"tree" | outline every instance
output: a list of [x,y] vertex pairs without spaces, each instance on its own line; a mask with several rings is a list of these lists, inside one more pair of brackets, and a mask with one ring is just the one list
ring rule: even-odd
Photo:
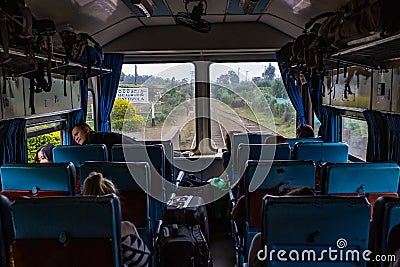
[[269,66],[268,66],[263,74],[264,79],[268,80],[272,80],[275,79],[275,67],[270,63],[269,62]]
[[235,71],[230,70],[228,73],[230,83],[233,84],[238,84],[239,82],[239,77],[236,73]]
[[272,84],[272,90],[275,97],[279,98],[283,98],[287,99],[288,98],[286,90],[284,85],[282,81],[282,79],[275,79]]
[[112,129],[118,131],[122,131],[124,128],[124,131],[131,132],[138,130],[144,125],[144,118],[141,116],[136,114],[136,109],[133,104],[126,100],[121,98],[117,98],[114,103],[113,108],[111,114]]
[[119,81],[122,82],[125,80],[126,74],[123,72],[122,71],[120,77]]

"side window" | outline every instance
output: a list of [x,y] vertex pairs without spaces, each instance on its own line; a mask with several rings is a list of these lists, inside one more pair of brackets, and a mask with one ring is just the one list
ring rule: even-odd
[[368,129],[367,122],[362,120],[347,117],[343,117],[342,120],[342,141],[348,144],[349,148],[349,154],[350,154],[365,161],[366,160],[366,156],[368,137]]
[[27,129],[27,134],[28,140],[27,138],[28,148],[28,163],[34,163],[35,158],[37,150],[41,147],[48,144],[52,144],[55,146],[61,145],[61,131],[63,128],[63,122],[53,122],[51,123],[47,123],[38,125],[28,126]]
[[95,129],[94,125],[95,115],[95,106],[94,95],[92,90],[89,90],[88,93],[88,99],[87,112],[86,123],[93,129]]

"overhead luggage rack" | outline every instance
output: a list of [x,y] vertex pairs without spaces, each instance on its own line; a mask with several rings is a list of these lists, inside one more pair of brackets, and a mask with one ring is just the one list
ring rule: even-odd
[[359,65],[376,69],[383,69],[388,67],[388,63],[397,59],[400,59],[400,53],[399,49],[400,45],[400,33],[393,35],[388,37],[382,38],[366,43],[341,50],[331,56],[331,59],[339,61],[345,63]]
[[[43,63],[47,64],[48,60],[47,55],[35,53],[33,53],[33,56],[28,55],[25,51],[19,49],[11,48],[9,50],[9,56],[10,60],[2,64],[2,65],[7,72],[7,76],[17,77],[22,76],[27,76],[31,72],[35,71],[35,64]],[[57,53],[53,53],[51,60],[51,69],[52,73],[64,75],[66,74],[69,77],[74,80],[79,80],[90,77],[97,76],[101,74],[109,73],[112,71],[109,69],[105,69],[93,66],[91,66],[90,73],[88,73],[87,68],[84,64],[82,64],[75,62],[67,62],[65,59],[65,55]],[[0,46],[0,62],[4,62],[4,49]]]

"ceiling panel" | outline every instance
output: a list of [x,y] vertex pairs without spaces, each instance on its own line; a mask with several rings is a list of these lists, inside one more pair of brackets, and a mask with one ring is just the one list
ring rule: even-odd
[[281,29],[285,29],[284,33],[294,38],[301,34],[303,31],[303,29],[293,25],[276,17],[268,15],[269,14],[266,14],[262,15],[259,21],[260,22],[269,25],[274,28],[281,31]]
[[104,45],[122,36],[131,31],[140,27],[142,27],[142,23],[135,17],[131,17],[131,18],[124,20],[119,23],[104,30],[92,36],[101,44]]
[[257,21],[260,16],[261,15],[245,15],[247,16],[241,15],[227,15],[225,21],[228,22],[253,22]]
[[201,18],[209,22],[210,23],[223,23],[224,19],[224,15],[206,15]]
[[145,24],[145,26],[149,26],[166,25],[174,25],[176,24],[174,18],[171,16],[167,16],[169,17],[152,17],[148,18],[144,17],[139,19]]
[[38,1],[32,0],[26,0],[26,2],[35,17],[39,19],[50,19],[54,21],[59,31],[72,27],[73,30],[79,32],[85,32],[92,34],[113,24],[127,17],[131,17],[131,12],[121,1],[113,0],[56,0],[42,0]]

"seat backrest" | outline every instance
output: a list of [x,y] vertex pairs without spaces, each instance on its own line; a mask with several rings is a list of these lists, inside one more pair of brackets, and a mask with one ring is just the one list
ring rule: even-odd
[[399,181],[400,169],[396,163],[388,163],[380,162],[374,163],[368,162],[370,163],[328,163],[323,165],[321,173],[322,175],[321,179],[322,191],[323,194],[338,195],[345,195],[349,196],[354,195],[365,195],[370,203],[371,205],[371,217],[373,214],[373,209],[376,199],[383,195],[397,197],[397,193]]
[[165,156],[165,161],[166,179],[171,182],[175,179],[176,176],[173,161],[173,145],[171,140],[147,140],[143,142],[146,145],[153,145],[162,144]]
[[85,161],[108,161],[108,154],[106,146],[103,144],[88,144],[86,145],[76,145],[60,146],[56,146],[53,150],[53,154],[54,162],[72,162],[75,166],[79,168],[81,163]]
[[244,179],[245,193],[247,202],[246,205],[246,217],[250,227],[260,229],[261,227],[261,213],[262,199],[266,194],[283,195],[292,189],[304,186],[314,189],[315,187],[315,164],[311,161],[247,161],[245,173],[243,177]]
[[10,212],[11,205],[11,201],[4,195],[0,194],[0,267],[10,267],[9,254],[9,249],[14,236],[12,223],[11,218],[11,210]]
[[286,141],[289,145],[291,149],[293,149],[296,143],[301,142],[301,143],[312,142],[324,142],[323,138],[319,137],[315,138],[287,138]]
[[128,145],[114,145],[112,148],[112,162],[149,162],[150,166],[157,170],[159,174],[165,177],[165,158],[164,149],[162,144],[149,145],[135,144]]
[[321,181],[322,194],[358,193],[360,194],[369,193],[380,193],[384,192],[391,193],[396,193],[398,189],[400,170],[399,166],[395,163],[376,162],[376,163],[369,162],[367,163],[327,163],[323,165],[321,173],[322,174]]
[[13,200],[20,196],[38,197],[49,196],[58,196],[75,195],[76,174],[74,165],[68,161],[64,163],[28,164],[6,164],[0,167],[2,189],[1,193]]
[[299,142],[295,144],[293,151],[293,159],[302,160],[312,160],[317,163],[334,162],[348,162],[348,145],[340,142],[336,143],[322,142],[313,142],[299,143]]
[[[262,221],[262,249],[266,244],[269,253],[272,249],[276,251],[283,250],[287,252],[283,257],[288,258],[289,252],[293,250],[299,251],[300,262],[307,266],[315,266],[318,258],[319,266],[338,266],[338,262],[329,258],[328,248],[335,250],[338,258],[342,251],[343,258],[339,266],[366,266],[361,254],[366,250],[368,245],[370,206],[364,197],[301,196],[274,196],[266,195],[263,200]],[[270,252],[264,266],[295,266],[292,261],[283,262],[278,260],[275,254],[270,257]],[[357,250],[360,261],[355,260],[357,253],[345,253],[350,250]],[[306,260],[302,261],[303,256]]]
[[291,152],[290,149],[289,144],[285,143],[283,144],[239,144],[237,152],[237,162],[233,163],[237,165],[235,169],[239,172],[237,177],[241,177],[245,168],[245,165],[248,160],[289,160]]
[[[400,225],[400,198],[396,197],[381,196],[377,199],[373,208],[373,218],[371,224],[370,240],[370,244],[369,249],[377,254],[387,254],[387,249],[389,238],[389,234],[394,227]],[[400,245],[400,239],[396,244]]]
[[230,153],[231,158],[229,161],[227,172],[230,177],[231,181],[235,181],[240,177],[236,177],[238,176],[238,172],[234,163],[235,162],[237,162],[237,151],[240,143],[241,144],[262,144],[266,137],[273,135],[272,133],[268,132],[246,132],[244,133],[233,133],[230,139],[231,139],[231,155]]
[[151,216],[150,201],[147,192],[150,180],[149,175],[149,168],[148,163],[134,163],[112,162],[84,162],[81,166],[81,189],[83,192],[83,184],[86,177],[93,171],[102,173],[104,177],[112,181],[119,191],[120,197],[122,216],[123,220],[131,221],[143,235],[143,239],[147,241],[150,230],[149,224]]
[[[15,233],[15,239],[12,245],[11,259],[16,267],[23,267],[28,266],[32,267],[69,266],[122,266],[121,245],[121,222],[119,200],[114,194],[98,197],[78,197],[80,196],[28,199],[30,198],[19,198],[11,206],[12,217]],[[88,251],[92,251],[95,255],[88,255]]]

